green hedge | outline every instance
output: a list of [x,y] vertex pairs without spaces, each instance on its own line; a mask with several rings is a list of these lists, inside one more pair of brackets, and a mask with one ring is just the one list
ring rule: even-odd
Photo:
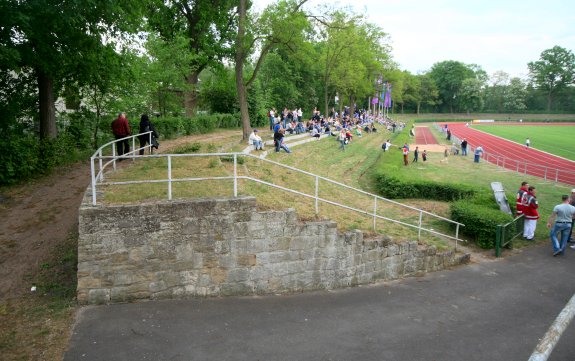
[[460,228],[462,234],[472,237],[477,245],[485,249],[490,249],[495,247],[496,233],[496,226],[505,224],[513,220],[512,216],[502,212],[497,208],[487,206],[482,202],[478,200],[468,199],[454,202],[450,204],[451,218],[455,221],[465,224],[465,227]]
[[[241,126],[241,120],[236,116],[229,114],[214,114],[210,115],[198,115],[191,118],[183,117],[166,117],[151,119],[156,129],[162,138],[168,138],[168,139],[183,135],[200,134],[208,133],[216,129],[225,128],[236,128]],[[139,121],[135,121],[129,125],[134,129],[133,133],[135,133],[139,127]]]
[[459,184],[440,183],[429,181],[410,181],[397,178],[384,173],[380,173],[376,175],[376,183],[380,194],[387,198],[407,198],[430,199],[444,201],[453,201],[473,197],[476,193],[475,189],[470,186]]
[[0,154],[0,185],[6,185],[33,178],[47,173],[55,167],[58,166],[71,163],[88,157],[92,151],[91,149],[79,149],[77,146],[77,140],[71,133],[65,133],[53,140],[43,140],[39,141],[37,137],[31,134],[16,134],[8,135],[4,143],[5,148]]

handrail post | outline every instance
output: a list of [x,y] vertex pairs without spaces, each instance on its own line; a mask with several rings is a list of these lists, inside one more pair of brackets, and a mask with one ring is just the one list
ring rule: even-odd
[[374,233],[376,230],[377,208],[377,196],[374,196],[374,210],[373,223],[373,227]]
[[234,153],[233,157],[234,163],[234,183],[233,188],[234,186],[233,193],[233,197],[237,197],[237,153]]
[[112,145],[112,152],[113,162],[113,166],[114,172],[116,169],[116,149],[117,145],[115,141]]
[[418,233],[418,241],[422,240],[421,239],[421,231],[422,219],[423,213],[420,209],[419,216]]
[[92,205],[94,205],[95,206],[97,202],[96,197],[96,183],[95,166],[94,157],[90,157],[91,172],[92,192]]
[[[151,154],[153,153],[152,140],[152,132],[151,132],[147,135],[149,135],[149,143],[148,141],[149,153]],[[144,148],[144,153],[145,151],[145,146]]]
[[455,251],[457,251],[457,247],[459,238],[459,231],[460,223],[457,223],[456,226],[456,234],[455,247]]
[[545,167],[544,180],[545,183],[547,180],[547,175],[548,167]]
[[168,155],[168,200],[172,200],[172,174],[171,159],[171,155]]
[[135,158],[133,156],[136,155],[135,148],[136,150],[135,145],[136,143],[135,142],[136,136],[132,136],[132,146],[131,150],[132,149],[131,153],[132,153],[132,161],[135,162]]
[[100,181],[103,181],[104,177],[103,166],[102,153],[102,149],[100,149],[98,153],[99,161],[99,165]]
[[503,227],[502,225],[497,225],[496,228],[496,242],[495,247],[496,253],[496,257],[500,257],[501,255],[502,237],[503,231],[502,233]]
[[559,182],[558,181],[558,175],[559,169],[557,168],[556,170],[555,183]]
[[319,213],[319,202],[318,198],[319,194],[319,178],[317,175],[315,178],[315,215],[317,216]]

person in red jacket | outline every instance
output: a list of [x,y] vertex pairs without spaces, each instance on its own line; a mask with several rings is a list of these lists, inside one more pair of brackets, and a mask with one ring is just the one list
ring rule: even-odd
[[524,203],[523,213],[525,217],[524,224],[524,228],[523,237],[527,240],[533,240],[534,235],[536,228],[537,221],[539,218],[538,207],[538,203],[536,197],[536,192],[535,187],[529,185],[526,197],[526,203]]
[[528,182],[524,181],[521,184],[521,186],[518,191],[516,197],[516,216],[518,217],[522,215],[524,207],[523,202],[526,197],[529,185]]
[[[131,132],[127,118],[125,113],[120,113],[116,119],[111,123],[111,128],[116,140],[127,137],[132,134]],[[121,156],[130,152],[130,148],[128,138],[120,141],[116,142],[117,150],[117,156]]]

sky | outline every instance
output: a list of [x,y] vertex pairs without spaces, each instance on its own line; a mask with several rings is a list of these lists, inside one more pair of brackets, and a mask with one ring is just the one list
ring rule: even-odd
[[[336,2],[339,6],[350,5],[358,14],[365,14],[368,22],[379,25],[389,36],[392,49],[392,57],[402,70],[407,70],[415,74],[429,70],[436,62],[451,60],[480,65],[490,76],[497,71],[503,71],[514,77],[526,78],[528,74],[527,62],[539,60],[542,51],[557,45],[575,52],[575,0],[569,0],[482,0],[355,0]],[[310,0],[306,7],[312,9],[326,0]],[[261,7],[272,0],[254,0],[257,7]]]

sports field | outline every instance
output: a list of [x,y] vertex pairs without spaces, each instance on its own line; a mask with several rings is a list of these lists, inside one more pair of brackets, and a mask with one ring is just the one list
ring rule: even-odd
[[472,128],[522,144],[525,144],[526,138],[530,138],[531,143],[531,147],[574,161],[575,161],[575,147],[574,143],[575,137],[575,124],[549,124],[527,125],[514,123],[516,124],[473,124]]

